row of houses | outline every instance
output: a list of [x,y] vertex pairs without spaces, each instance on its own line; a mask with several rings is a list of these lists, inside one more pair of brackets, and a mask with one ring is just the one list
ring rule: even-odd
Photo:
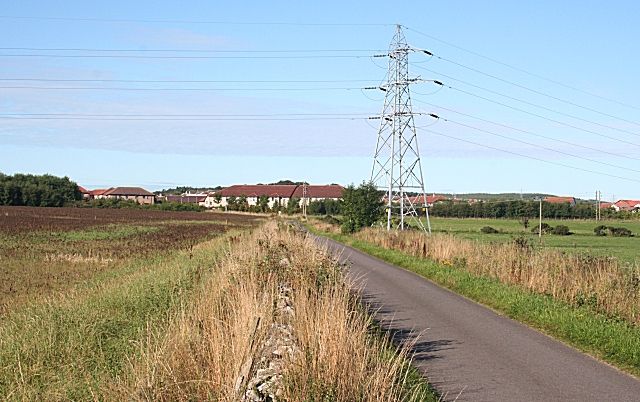
[[[615,210],[617,212],[623,211],[632,212],[636,212],[640,211],[640,200],[619,200],[614,203],[608,202],[600,202],[600,209],[606,209],[610,208]],[[555,203],[568,203],[573,206],[577,204],[576,198],[572,197],[548,197],[544,198],[544,202]]]
[[[269,208],[276,206],[286,207],[292,198],[298,200],[301,207],[303,202],[308,203],[312,201],[329,199],[338,200],[342,198],[343,186],[333,184],[331,185],[234,185],[218,191],[204,193],[158,196],[159,201],[196,204],[209,208],[227,207],[233,199],[245,198],[248,206],[257,206],[262,198],[266,197]],[[140,187],[119,187],[104,189],[87,190],[83,187],[78,186],[85,199],[115,199],[132,200],[140,204],[154,204],[156,200],[156,195]]]
[[151,205],[155,203],[155,195],[152,193],[140,187],[114,187],[106,189],[102,189],[88,190],[81,186],[77,187],[82,194],[84,199],[113,199],[132,200],[140,204]]
[[[159,196],[160,201],[196,204],[209,208],[226,208],[233,199],[245,198],[248,206],[255,206],[259,204],[260,200],[266,198],[269,208],[276,206],[286,207],[291,199],[296,199],[300,204],[318,200],[338,200],[342,198],[343,187],[337,184],[327,185],[233,185],[218,191],[191,194]],[[106,189],[88,190],[80,186],[78,187],[85,199],[115,199],[132,200],[140,204],[150,205],[156,203],[156,195],[140,187],[114,187]],[[640,200],[620,200],[614,203],[600,202],[600,209],[612,208],[617,212],[623,211],[634,212],[640,211]],[[543,198],[545,202],[557,204],[567,203],[574,207],[577,202],[575,197],[561,197],[552,196]],[[447,196],[433,194],[426,196],[426,205],[430,206],[438,202],[451,201]],[[424,205],[424,197],[420,196],[409,197],[413,205]],[[465,200],[470,203],[473,200]]]
[[335,200],[341,199],[344,188],[339,185],[334,184],[330,185],[234,185],[226,188],[219,191],[207,194],[202,205],[208,208],[227,207],[233,199],[237,199],[245,196],[248,206],[255,206],[259,204],[261,198],[266,200],[270,209],[276,206],[286,207],[293,198],[299,201],[301,207],[303,202],[309,203],[313,201],[330,199]]

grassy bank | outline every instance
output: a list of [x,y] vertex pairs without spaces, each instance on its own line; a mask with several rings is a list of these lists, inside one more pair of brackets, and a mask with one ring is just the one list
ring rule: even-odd
[[192,304],[183,306],[181,313],[172,320],[166,333],[150,342],[112,396],[132,400],[242,400],[246,397],[267,398],[276,395],[283,401],[349,401],[358,400],[413,401],[434,400],[423,381],[410,380],[412,371],[403,351],[393,352],[389,341],[372,333],[372,323],[349,290],[339,265],[318,249],[312,241],[290,230],[270,224],[253,235],[241,238],[201,288]]
[[588,302],[580,305],[563,301],[546,294],[536,293],[513,283],[503,283],[497,277],[470,271],[465,263],[451,259],[440,262],[414,255],[407,250],[401,251],[351,236],[324,231],[320,233],[396,265],[403,267],[454,291],[488,306],[510,317],[539,329],[580,349],[628,371],[636,375],[640,375],[640,328],[627,320],[598,313]]

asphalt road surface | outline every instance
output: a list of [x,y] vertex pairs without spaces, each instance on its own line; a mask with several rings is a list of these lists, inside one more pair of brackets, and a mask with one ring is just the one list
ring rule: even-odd
[[350,274],[362,289],[364,300],[375,312],[376,319],[391,332],[397,342],[405,342],[410,339],[418,339],[413,347],[415,366],[427,376],[433,386],[448,400],[469,401],[640,401],[640,380],[624,373],[522,324],[500,315],[485,307],[440,287],[417,275],[330,240],[320,239],[334,252],[341,254],[341,258],[351,263]]

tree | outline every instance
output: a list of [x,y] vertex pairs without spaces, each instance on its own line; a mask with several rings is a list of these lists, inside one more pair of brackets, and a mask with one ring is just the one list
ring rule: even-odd
[[352,184],[345,188],[343,192],[342,213],[344,218],[343,220],[342,231],[348,233],[352,233],[359,230],[363,227],[370,226],[380,219],[383,211],[382,194],[372,182],[366,183],[363,182],[360,186],[356,187]]
[[237,198],[234,196],[230,196],[227,200],[227,209],[232,210],[237,210],[238,206],[237,205]]
[[31,206],[58,207],[73,203],[82,199],[82,195],[78,189],[78,185],[67,177],[62,178],[50,175],[34,175],[16,174],[12,176],[0,175],[0,205]]
[[243,195],[242,195],[238,198],[237,203],[237,209],[240,211],[247,211],[249,210],[249,206],[247,198],[247,196]]
[[258,208],[260,212],[268,212],[269,210],[269,197],[265,195],[261,195],[263,196],[259,196],[257,204]]
[[286,206],[286,213],[290,215],[293,214],[300,212],[300,198],[295,197],[291,197],[288,202]]

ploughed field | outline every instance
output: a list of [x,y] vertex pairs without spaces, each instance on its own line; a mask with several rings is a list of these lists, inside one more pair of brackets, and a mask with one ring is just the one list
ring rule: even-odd
[[[547,234],[543,236],[541,247],[555,249],[572,253],[588,254],[599,256],[613,256],[626,263],[634,264],[640,264],[640,220],[605,220],[601,221],[589,220],[549,220],[545,219],[544,222],[554,227],[561,225],[567,226],[573,234],[566,236]],[[459,218],[441,218],[435,217],[430,219],[433,232],[448,233],[464,238],[492,243],[499,242],[512,242],[516,237],[524,236],[533,246],[540,247],[539,236],[530,231],[538,225],[538,219],[530,219],[528,228],[524,228],[523,224],[517,220],[505,219]],[[593,229],[600,225],[627,228],[633,233],[633,237],[596,236]],[[480,231],[484,226],[489,226],[499,231],[499,233],[485,234]]]
[[124,209],[48,208],[29,207],[0,207],[0,316],[28,302],[41,300],[79,286],[95,284],[115,276],[129,263],[135,260],[158,259],[170,252],[191,249],[196,244],[231,230],[255,225],[258,219],[254,216],[196,212],[183,212]]

